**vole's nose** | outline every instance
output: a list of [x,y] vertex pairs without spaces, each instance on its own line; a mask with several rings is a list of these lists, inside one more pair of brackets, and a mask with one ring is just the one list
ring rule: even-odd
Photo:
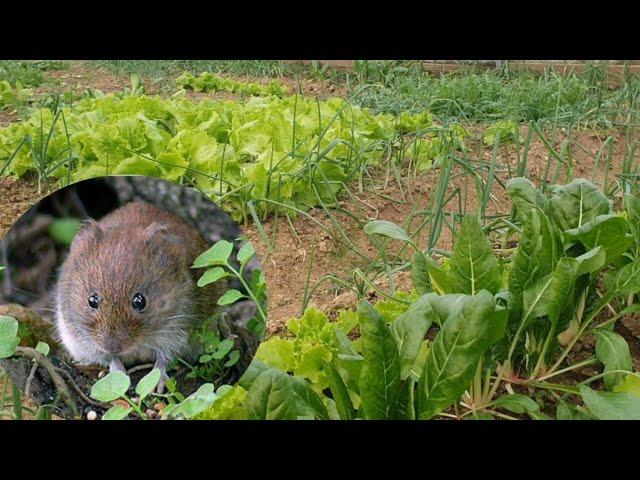
[[117,335],[112,334],[107,336],[104,342],[104,347],[107,352],[111,354],[118,354],[123,350],[124,346],[124,342],[122,338]]

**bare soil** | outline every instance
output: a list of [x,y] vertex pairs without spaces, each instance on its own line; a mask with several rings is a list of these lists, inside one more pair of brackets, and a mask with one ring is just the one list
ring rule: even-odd
[[[326,212],[318,208],[309,212],[314,221],[304,215],[291,219],[291,227],[284,216],[267,219],[263,225],[273,247],[270,251],[254,224],[245,225],[244,231],[255,246],[265,271],[269,298],[268,335],[286,333],[286,320],[300,315],[307,295],[309,306],[315,306],[333,316],[340,309],[355,307],[357,299],[354,293],[332,281],[324,281],[311,293],[309,289],[329,274],[352,284],[354,269],[367,264],[336,237],[340,236],[331,221],[337,222],[354,245],[368,256],[375,257],[378,251],[362,231],[362,224],[374,219],[386,219],[401,225],[412,213],[423,211],[436,191],[440,170],[436,167],[411,181],[407,180],[407,171],[402,172],[400,185],[382,169],[371,169],[363,189],[354,180],[341,195],[341,209]],[[625,152],[622,135],[614,132],[574,131],[572,135],[571,163],[574,177],[589,178],[601,187],[608,186],[622,170]],[[46,185],[40,193],[35,179],[0,178],[0,237],[31,206],[55,187]],[[48,92],[97,88],[106,93],[121,90],[130,83],[128,78],[118,78],[104,69],[97,69],[82,62],[73,62],[70,69],[49,73],[60,85],[41,87]],[[510,212],[511,204],[504,190],[504,182],[516,175],[519,159],[514,145],[506,144],[499,149],[496,160],[496,175],[487,209],[488,214],[504,214]],[[445,212],[474,211],[480,203],[476,176],[455,166],[446,194],[457,196],[446,206]],[[526,165],[526,175],[538,185],[553,178],[557,163],[541,140],[534,133]],[[481,146],[481,129],[471,126],[472,137],[467,140],[468,156],[478,175],[486,180],[493,149]],[[640,316],[634,315],[621,320],[616,328],[629,342],[636,369],[640,368]],[[300,85],[306,95],[330,96],[345,94],[331,85],[302,79]],[[613,153],[607,166],[604,154],[597,165],[594,159],[608,135],[615,137]],[[594,347],[592,339],[586,338],[575,350],[572,360],[578,361],[593,355]],[[569,375],[559,377],[557,382],[574,384],[595,373],[592,368],[586,367]],[[452,247],[452,233],[444,226],[436,247],[449,251]],[[394,278],[397,289],[407,290],[412,287],[409,272],[402,272]],[[190,98],[235,98],[231,95],[188,92]],[[559,152],[568,134],[559,129],[553,142],[554,149]],[[0,112],[0,125],[17,120],[17,113]],[[422,247],[427,244],[428,224],[417,240]],[[143,78],[148,93],[159,93],[156,86]],[[412,232],[423,217],[416,215],[408,229]],[[292,91],[297,85],[295,80],[280,79]],[[566,182],[566,168],[562,167],[557,182]],[[388,290],[385,278],[378,282],[382,290]],[[526,136],[526,126],[520,126],[520,139]],[[389,256],[398,249],[392,242],[388,251]],[[315,221],[322,223],[328,231],[322,230]]]

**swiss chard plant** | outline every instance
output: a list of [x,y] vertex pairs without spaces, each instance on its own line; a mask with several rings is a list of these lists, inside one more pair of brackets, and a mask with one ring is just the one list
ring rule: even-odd
[[[495,255],[493,245],[475,214],[463,216],[451,254],[444,263],[421,251],[404,229],[387,221],[373,221],[364,228],[369,235],[380,235],[409,244],[414,250],[411,265],[415,293],[401,301],[384,300],[373,305],[362,299],[356,312],[342,312],[337,322],[328,321],[325,315],[310,308],[301,319],[289,322],[294,338],[274,338],[263,343],[249,373],[241,381],[251,405],[251,418],[405,419],[426,419],[438,416],[480,419],[526,415],[535,419],[590,419],[640,418],[640,375],[634,370],[627,341],[613,329],[621,317],[640,311],[634,297],[640,290],[638,201],[634,195],[625,195],[623,213],[614,213],[613,202],[589,182],[582,179],[550,188],[545,194],[524,178],[508,181],[507,191],[513,201],[516,223],[508,222],[504,235],[518,234],[518,247],[509,251],[506,260]],[[553,383],[562,375],[590,365],[602,365],[601,373],[589,376],[575,386]],[[595,351],[592,357],[574,362],[571,354],[578,341],[590,335],[595,339]],[[515,392],[524,386],[529,392],[544,391],[553,397],[556,410],[551,412],[540,396]],[[585,404],[575,406],[566,395],[579,395]],[[387,315],[389,302],[401,306],[391,315]],[[308,335],[298,325],[307,325]],[[604,392],[592,387],[601,384]]]

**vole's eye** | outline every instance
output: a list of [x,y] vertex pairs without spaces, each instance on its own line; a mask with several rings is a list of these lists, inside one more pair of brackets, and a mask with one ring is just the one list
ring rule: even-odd
[[135,310],[140,311],[142,311],[146,306],[146,299],[142,294],[138,293],[137,293],[133,296],[132,301],[132,306]]
[[98,295],[94,293],[88,298],[88,302],[89,306],[93,309],[97,309],[99,306],[101,298]]

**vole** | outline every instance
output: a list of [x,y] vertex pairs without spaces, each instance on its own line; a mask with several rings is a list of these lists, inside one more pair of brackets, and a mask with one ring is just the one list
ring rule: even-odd
[[76,362],[109,366],[110,371],[124,371],[126,366],[139,363],[153,362],[162,374],[157,390],[162,393],[167,378],[166,367],[175,357],[194,358],[193,346],[190,342],[190,333],[215,311],[216,301],[225,290],[226,282],[222,280],[201,288],[195,284],[204,270],[190,268],[195,258],[209,247],[200,233],[177,216],[144,202],[132,202],[117,209],[99,221],[87,220],[72,242],[68,255],[60,269],[56,290],[56,325],[61,341]]

